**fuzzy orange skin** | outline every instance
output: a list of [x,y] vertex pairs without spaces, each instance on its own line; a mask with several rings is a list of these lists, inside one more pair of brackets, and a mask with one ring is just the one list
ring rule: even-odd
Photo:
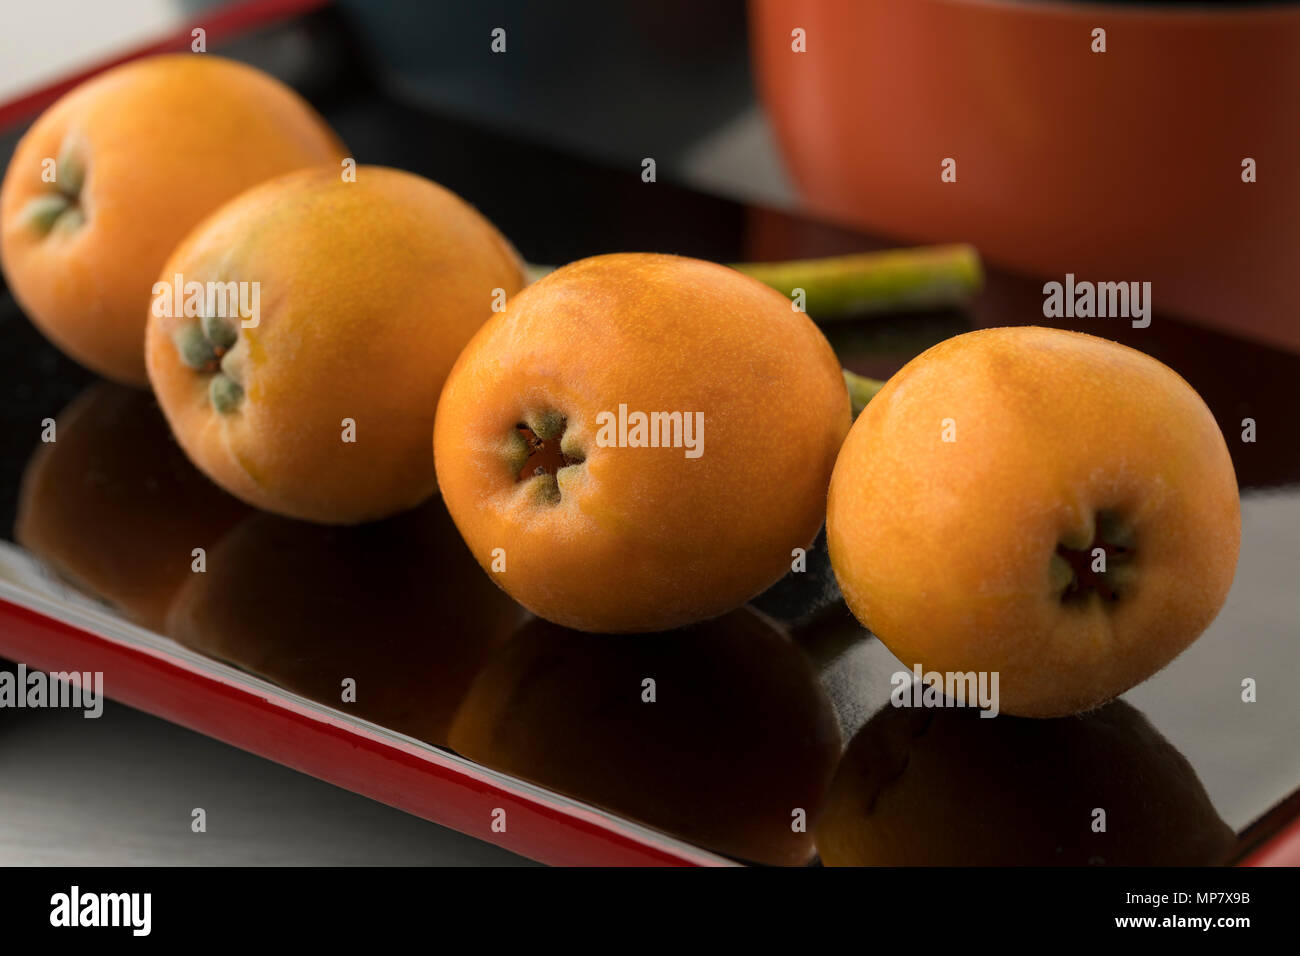
[[[607,808],[716,851],[771,865],[805,865],[813,855],[812,830],[794,830],[791,812],[800,807],[812,821],[833,776],[842,743],[836,716],[806,655],[767,620],[745,607],[715,619],[669,633],[611,637],[577,632],[534,618],[493,655],[471,686],[452,725],[448,742],[457,752],[480,763]],[[647,677],[654,680],[654,701],[646,701]]]
[[[190,228],[228,199],[269,178],[307,166],[330,163],[336,171],[346,149],[316,112],[291,89],[255,68],[208,54],[155,56],[119,66],[82,84],[52,105],[20,140],[0,189],[0,257],[8,285],[31,320],[59,349],[101,376],[135,386],[147,385],[143,353],[144,328],[153,284],[167,256]],[[31,199],[54,192],[56,185],[41,181],[44,159],[59,159],[65,143],[73,143],[86,172],[80,196],[87,222],[74,232],[43,235],[22,222],[20,214]]]
[[[259,675],[304,696],[430,743],[445,746],[448,728],[474,676],[528,614],[481,575],[440,501],[435,498],[416,509],[385,521],[356,527],[326,527],[254,512],[209,552],[206,574],[194,574],[171,606],[165,632],[181,644]],[[344,679],[355,680],[355,701],[342,701]]]
[[[1046,721],[1011,718],[982,719],[975,711],[884,707],[856,735],[844,754],[815,828],[817,847],[824,866],[1041,866],[1046,865],[1193,866],[1223,863],[1235,844],[1235,833],[1220,817],[1191,765],[1139,712],[1121,700],[1089,714]],[[1106,811],[1105,831],[1093,830],[1095,809]]]
[[109,602],[135,623],[159,631],[175,594],[192,576],[193,548],[211,549],[226,531],[248,513],[247,507],[215,486],[188,462],[171,438],[165,421],[148,393],[103,381],[88,388],[56,419],[56,441],[41,445],[24,470],[15,525],[16,540],[83,592]]
[[[1001,711],[1039,718],[1088,710],[1120,694],[1163,668],[1208,626],[1224,602],[1234,575],[1240,539],[1239,497],[1231,460],[1215,419],[1195,391],[1169,367],[1133,349],[1084,334],[1030,327],[983,330],[949,339],[917,357],[887,382],[856,422],[840,454],[830,489],[827,538],[834,571],[849,608],[906,665],[942,672],[999,671]],[[1112,602],[1095,595],[1079,604],[1064,604],[1051,586],[1050,561],[1062,541],[1077,549],[1091,541],[1094,516],[1104,508],[1117,512],[1133,533],[1133,585]],[[942,442],[943,419],[954,419],[956,441]]]
[[[607,632],[662,630],[723,614],[765,589],[790,569],[793,549],[808,547],[824,519],[825,495],[836,452],[850,424],[849,400],[835,356],[819,330],[776,291],[721,265],[651,253],[591,257],[560,269],[524,290],[486,324],[461,354],[440,400],[433,438],[439,485],[453,517],[479,562],[515,599],[542,617],[578,630]],[[539,498],[533,480],[519,481],[508,459],[507,443],[518,423],[548,409],[566,417],[565,437],[586,456],[583,464],[558,471],[559,502]],[[599,447],[597,414],[617,411],[621,402],[630,411],[704,413],[703,455],[687,460],[682,447]],[[492,572],[492,552],[504,548],[506,571]]]
[[[261,282],[260,324],[238,330],[247,356],[243,402],[235,412],[219,414],[207,399],[210,375],[184,365],[172,340],[172,330],[192,318],[150,316],[145,347],[150,380],[178,440],[199,468],[231,493],[264,510],[316,522],[347,524],[380,518],[417,505],[436,489],[429,443],[439,391],[460,350],[491,313],[494,288],[513,294],[524,282],[518,255],[484,217],[454,194],[415,174],[379,167],[359,167],[356,182],[343,182],[335,169],[302,170],[256,187],[220,209],[185,239],[163,269],[164,280],[176,273],[199,282],[237,280]],[[355,443],[342,441],[344,418],[356,422]]]

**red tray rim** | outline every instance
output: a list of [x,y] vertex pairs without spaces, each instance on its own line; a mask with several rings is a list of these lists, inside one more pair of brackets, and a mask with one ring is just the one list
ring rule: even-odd
[[[106,697],[428,820],[545,863],[565,865],[656,865],[729,866],[735,862],[672,836],[581,801],[484,766],[453,753],[309,699],[119,619],[82,597],[67,604],[0,578],[0,655],[43,671],[102,671]],[[492,831],[492,812],[498,808],[506,810],[506,832]]]

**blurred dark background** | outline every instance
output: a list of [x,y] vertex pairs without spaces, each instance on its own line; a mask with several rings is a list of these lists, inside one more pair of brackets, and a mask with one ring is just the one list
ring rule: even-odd
[[[347,33],[373,71],[373,81],[404,102],[614,165],[655,157],[660,177],[729,195],[788,207],[795,195],[780,163],[769,125],[757,103],[749,56],[746,0],[657,0],[653,3],[607,3],[591,0],[540,3],[523,0],[340,0],[334,5]],[[6,5],[1,20],[0,102],[171,33],[191,22],[220,22],[222,16],[256,4],[227,0],[67,0],[40,5]],[[309,46],[281,38],[281,63],[293,74],[330,69]],[[493,29],[506,28],[506,56],[492,56]]]

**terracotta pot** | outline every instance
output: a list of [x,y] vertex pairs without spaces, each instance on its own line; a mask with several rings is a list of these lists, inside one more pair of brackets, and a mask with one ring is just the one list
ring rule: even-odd
[[[752,43],[759,84],[792,175],[810,206],[821,214],[914,241],[971,240],[995,264],[1059,279],[1071,271],[1082,280],[1151,280],[1156,311],[1176,311],[1276,342],[1300,346],[1300,323],[1294,316],[1294,273],[1300,237],[1300,127],[1293,114],[1300,97],[1300,4],[1132,4],[950,0],[751,0]],[[956,182],[941,182],[941,163],[956,160]],[[806,53],[792,51],[793,29],[806,31]],[[1257,163],[1257,182],[1243,182],[1243,159]],[[1095,27],[1106,30],[1106,53],[1093,52]]]

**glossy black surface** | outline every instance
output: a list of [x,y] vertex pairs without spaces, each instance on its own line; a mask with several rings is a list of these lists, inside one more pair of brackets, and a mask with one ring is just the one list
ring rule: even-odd
[[[438,500],[385,522],[349,529],[323,528],[252,512],[208,484],[179,454],[150,396],[97,382],[43,341],[6,293],[0,300],[0,526],[60,580],[182,644],[324,703],[748,861],[801,864],[814,858],[811,836],[790,829],[792,811],[815,817],[830,798],[841,814],[870,816],[891,847],[881,862],[1139,863],[1218,862],[1234,855],[1234,837],[1300,786],[1300,699],[1291,692],[1300,668],[1300,424],[1295,397],[1300,358],[1158,314],[1146,330],[1104,319],[1069,326],[1117,339],[1166,361],[1202,393],[1226,434],[1243,494],[1243,551],[1233,593],[1212,629],[1162,674],[1094,714],[1050,722],[896,710],[889,705],[890,675],[903,668],[843,607],[820,539],[805,573],[782,580],[749,608],[674,634],[610,638],[572,632],[529,618],[490,583],[470,557]],[[272,68],[309,95],[363,162],[410,168],[459,192],[490,217],[531,261],[557,263],[615,249],[675,252],[724,261],[802,257],[895,244],[639,178],[639,168],[602,168],[408,107],[378,90],[332,14],[325,14],[220,51]],[[994,273],[972,309],[836,324],[827,333],[846,366],[881,378],[942,338],[981,326],[1043,323],[1041,282]],[[189,573],[192,547],[208,551],[207,573]],[[45,418],[58,419],[58,443],[39,442]],[[1257,420],[1258,442],[1237,440],[1246,417]],[[1242,679],[1258,681],[1258,702],[1241,701]],[[356,702],[339,699],[344,677],[357,681]],[[657,705],[641,702],[646,677],[656,681]],[[1107,810],[1106,833],[1091,828],[1097,806]],[[58,583],[25,583],[58,595]],[[4,132],[5,156],[17,131]]]

